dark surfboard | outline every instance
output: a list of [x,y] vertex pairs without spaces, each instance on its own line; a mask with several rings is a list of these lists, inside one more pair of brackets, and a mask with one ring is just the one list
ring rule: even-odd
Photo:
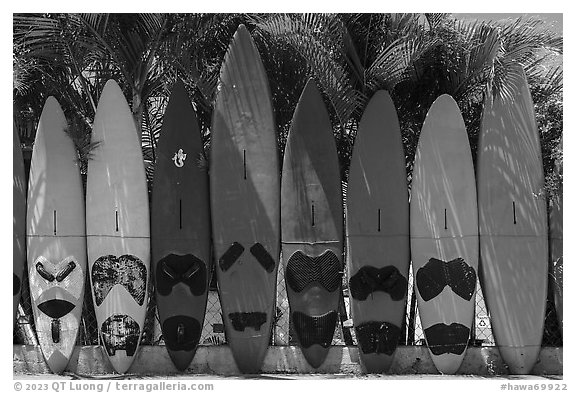
[[347,194],[347,235],[348,247],[347,258],[351,307],[361,361],[367,371],[373,373],[386,372],[391,365],[396,348],[399,342],[402,323],[405,316],[409,266],[410,262],[409,211],[406,165],[399,124],[393,101],[387,91],[379,91],[371,99],[363,114],[355,141],[351,162]]
[[269,344],[275,307],[276,280],[280,246],[280,207],[279,166],[277,139],[270,92],[266,75],[256,47],[247,29],[241,24],[234,36],[226,54],[221,70],[217,97],[213,114],[211,151],[210,158],[210,185],[212,226],[217,278],[227,340],[230,345],[237,366],[243,373],[255,373],[259,371]]
[[318,368],[324,362],[331,344],[338,317],[338,305],[341,288],[343,220],[342,196],[338,157],[329,117],[323,99],[313,80],[309,80],[304,89],[295,111],[288,137],[283,163],[281,194],[282,251],[290,310],[291,321],[305,358],[313,367]]
[[184,370],[190,364],[200,340],[206,307],[211,266],[210,251],[210,217],[207,168],[205,162],[202,142],[195,113],[183,84],[179,82],[174,87],[165,112],[156,154],[151,211],[152,264],[154,271],[157,307],[164,340],[172,361],[179,370]]

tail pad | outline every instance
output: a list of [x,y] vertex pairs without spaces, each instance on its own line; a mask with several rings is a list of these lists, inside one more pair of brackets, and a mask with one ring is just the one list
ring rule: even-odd
[[449,325],[439,323],[425,329],[425,335],[428,346],[431,352],[435,355],[441,355],[447,353],[451,353],[461,355],[466,348],[470,335],[470,329],[462,324],[456,323]]
[[192,351],[199,343],[202,329],[200,323],[197,319],[183,315],[178,315],[166,319],[162,325],[162,332],[167,348],[174,351]]
[[237,312],[235,313],[231,313],[228,315],[234,329],[234,330],[243,332],[247,326],[257,331],[260,331],[261,326],[265,323],[267,318],[265,313],[259,312]]
[[341,283],[342,270],[340,261],[332,251],[328,250],[316,257],[311,257],[305,254],[301,251],[297,251],[291,255],[288,261],[286,269],[286,281],[292,290],[298,293],[304,290],[310,284],[314,282],[318,282],[329,292],[333,292],[340,287]]
[[320,316],[309,316],[296,310],[292,315],[294,326],[299,342],[303,348],[308,348],[315,344],[321,345],[322,347],[327,348],[330,346],[333,337],[338,315],[336,311],[332,311]]
[[127,356],[134,356],[137,348],[140,336],[140,325],[128,315],[113,315],[105,320],[101,327],[102,339],[105,348],[109,356],[114,356],[117,350],[125,350]]
[[376,353],[377,354],[383,353],[390,356],[393,354],[397,347],[399,342],[401,331],[399,327],[391,323],[376,321],[369,321],[361,324],[355,328],[360,348],[364,354]]
[[476,273],[473,267],[469,266],[461,257],[447,262],[434,258],[430,258],[429,262],[418,270],[416,277],[417,288],[423,300],[428,301],[439,295],[443,290],[445,286],[450,286],[454,293],[466,300],[470,301],[475,291],[476,283]]

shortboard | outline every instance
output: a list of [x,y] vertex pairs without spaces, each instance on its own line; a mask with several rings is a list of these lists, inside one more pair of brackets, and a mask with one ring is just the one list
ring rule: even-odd
[[210,186],[212,226],[217,278],[227,341],[230,345],[237,367],[244,373],[255,373],[259,371],[268,348],[275,311],[276,282],[280,245],[280,211],[279,160],[277,146],[277,136],[268,81],[257,49],[245,25],[239,25],[225,56],[220,73],[217,96],[213,114],[210,162]]
[[27,189],[24,162],[19,136],[15,123],[13,123],[13,223],[13,323],[15,323],[21,294],[23,275],[26,262],[26,208]]
[[46,101],[38,125],[32,155],[28,188],[27,231],[28,274],[30,286],[30,293],[36,331],[41,350],[51,371],[59,374],[65,370],[74,349],[81,322],[86,269],[86,239],[84,194],[77,152],[73,141],[66,133],[68,125],[64,114],[57,100],[51,96]]
[[502,358],[513,374],[528,374],[538,359],[542,339],[547,295],[548,249],[548,237],[546,199],[543,193],[544,179],[540,143],[534,113],[534,108],[524,71],[518,64],[509,69],[508,88],[494,94],[489,89],[485,99],[479,140],[477,174],[479,217],[481,272],[481,284],[490,316],[493,333]]
[[355,141],[351,160],[346,200],[347,246],[347,260],[351,309],[361,362],[368,373],[386,373],[391,365],[396,348],[400,340],[403,319],[406,312],[406,301],[410,260],[410,227],[406,164],[399,123],[394,104],[388,92],[379,90],[370,100],[361,119]]
[[343,214],[341,182],[338,157],[330,119],[322,97],[314,81],[309,79],[304,89],[295,110],[289,132],[283,160],[281,192],[282,254],[284,273],[290,308],[290,320],[304,356],[310,365],[316,368],[321,366],[329,351],[338,318],[338,308],[342,282]]
[[478,222],[477,197],[473,162],[465,124],[457,104],[451,96],[444,94],[436,99],[427,113],[418,143],[414,164],[410,204],[410,225],[411,253],[419,314],[429,352],[438,371],[444,374],[455,374],[463,361],[473,325],[478,264]]
[[152,266],[154,270],[156,301],[163,338],[172,361],[179,371],[186,369],[194,356],[202,331],[208,294],[208,287],[212,265],[210,255],[210,221],[208,171],[204,154],[202,141],[195,113],[182,82],[177,82],[173,88],[164,116],[156,153],[151,210]]
[[133,362],[138,350],[142,334],[148,301],[150,250],[150,232],[148,194],[142,152],[133,117],[122,91],[114,80],[109,80],[103,89],[96,112],[92,133],[92,142],[97,144],[88,163],[86,208],[87,247],[91,289],[101,341],[106,354],[116,372],[125,373]]

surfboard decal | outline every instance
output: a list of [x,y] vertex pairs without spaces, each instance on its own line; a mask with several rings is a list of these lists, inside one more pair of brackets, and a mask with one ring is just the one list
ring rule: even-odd
[[218,264],[223,273],[225,272],[237,261],[244,251],[244,247],[238,242],[234,242],[226,251],[221,257],[218,262]]
[[421,297],[424,301],[428,301],[439,295],[443,290],[445,286],[449,286],[455,294],[470,302],[475,291],[477,275],[475,269],[467,264],[462,258],[457,258],[447,262],[434,258],[430,258],[428,263],[419,269],[416,276],[417,287]]
[[262,325],[266,322],[267,318],[266,313],[260,312],[236,312],[227,314],[231,322],[234,330],[243,332],[248,327],[249,327],[257,331],[259,331]]
[[334,310],[319,316],[310,316],[298,311],[292,312],[292,317],[298,340],[303,348],[308,348],[314,344],[318,344],[324,348],[328,348],[331,344],[335,329],[338,315]]
[[470,334],[470,329],[462,324],[456,323],[449,325],[439,323],[429,327],[424,331],[428,347],[433,354],[437,356],[442,354],[451,353],[461,355],[466,349]]
[[398,345],[401,332],[401,329],[396,325],[388,322],[374,321],[368,321],[370,322],[365,322],[355,327],[356,332],[360,348],[364,354],[376,353],[377,354],[383,353],[389,356],[393,354]]
[[207,272],[206,265],[203,261],[192,254],[180,255],[170,254],[158,261],[158,267],[156,277],[157,292],[163,296],[168,296],[172,292],[172,288],[177,284],[182,283],[189,287],[191,293],[195,296],[199,296],[205,293],[207,288]]
[[63,317],[73,310],[76,305],[64,299],[52,299],[41,303],[37,306],[40,311],[49,317],[54,319],[58,319]]
[[104,321],[101,327],[102,339],[104,346],[109,356],[114,356],[118,350],[125,350],[127,356],[134,356],[137,348],[140,335],[140,327],[138,323],[128,315],[117,314],[111,316]]
[[351,277],[349,281],[350,295],[357,300],[366,300],[368,296],[377,291],[387,292],[393,301],[400,301],[404,299],[407,293],[408,285],[408,280],[401,274],[396,266],[386,266],[380,269],[367,265],[359,269],[356,274]]
[[176,167],[181,168],[183,167],[187,156],[187,154],[183,152],[183,149],[179,149],[174,155],[172,159],[173,162]]
[[13,274],[13,296],[15,296],[19,294],[20,293],[21,285],[21,280],[14,272]]
[[184,315],[178,315],[166,319],[162,326],[163,337],[168,349],[175,351],[191,351],[199,344],[202,328],[199,321],[195,318]]
[[313,257],[309,256],[298,250],[291,255],[288,261],[286,269],[286,281],[292,290],[297,293],[301,292],[309,285],[316,282],[323,286],[328,292],[333,292],[340,287],[341,283],[342,269],[340,261],[336,255],[331,250],[327,250],[319,256]]
[[141,307],[144,302],[146,293],[147,273],[147,267],[139,258],[133,255],[125,254],[118,257],[111,255],[106,255],[98,258],[92,268],[92,279],[96,305],[100,306],[113,287],[121,284]]
[[255,243],[250,249],[250,252],[268,273],[272,273],[276,266],[276,262],[272,256],[268,252],[263,245],[259,243]]

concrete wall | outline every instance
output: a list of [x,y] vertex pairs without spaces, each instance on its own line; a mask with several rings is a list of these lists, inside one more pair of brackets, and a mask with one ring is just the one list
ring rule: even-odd
[[[357,347],[333,346],[324,364],[318,369],[314,369],[307,363],[298,347],[292,346],[270,346],[261,370],[263,374],[286,373],[302,374],[315,373],[358,375],[362,373]],[[223,375],[235,375],[239,373],[228,346],[200,346],[191,364],[185,373]],[[458,374],[477,375],[507,375],[508,371],[502,360],[496,347],[469,347]],[[164,346],[143,346],[128,373],[132,374],[151,376],[173,375],[179,373],[174,367]],[[397,349],[390,374],[438,374],[425,346],[402,346]],[[113,370],[103,352],[99,346],[83,346],[75,349],[67,371],[88,376],[113,374]],[[28,345],[14,345],[13,366],[14,374],[46,374],[50,372],[45,363],[39,347]],[[533,375],[563,375],[563,348],[545,347],[541,351],[539,360],[532,371]]]

